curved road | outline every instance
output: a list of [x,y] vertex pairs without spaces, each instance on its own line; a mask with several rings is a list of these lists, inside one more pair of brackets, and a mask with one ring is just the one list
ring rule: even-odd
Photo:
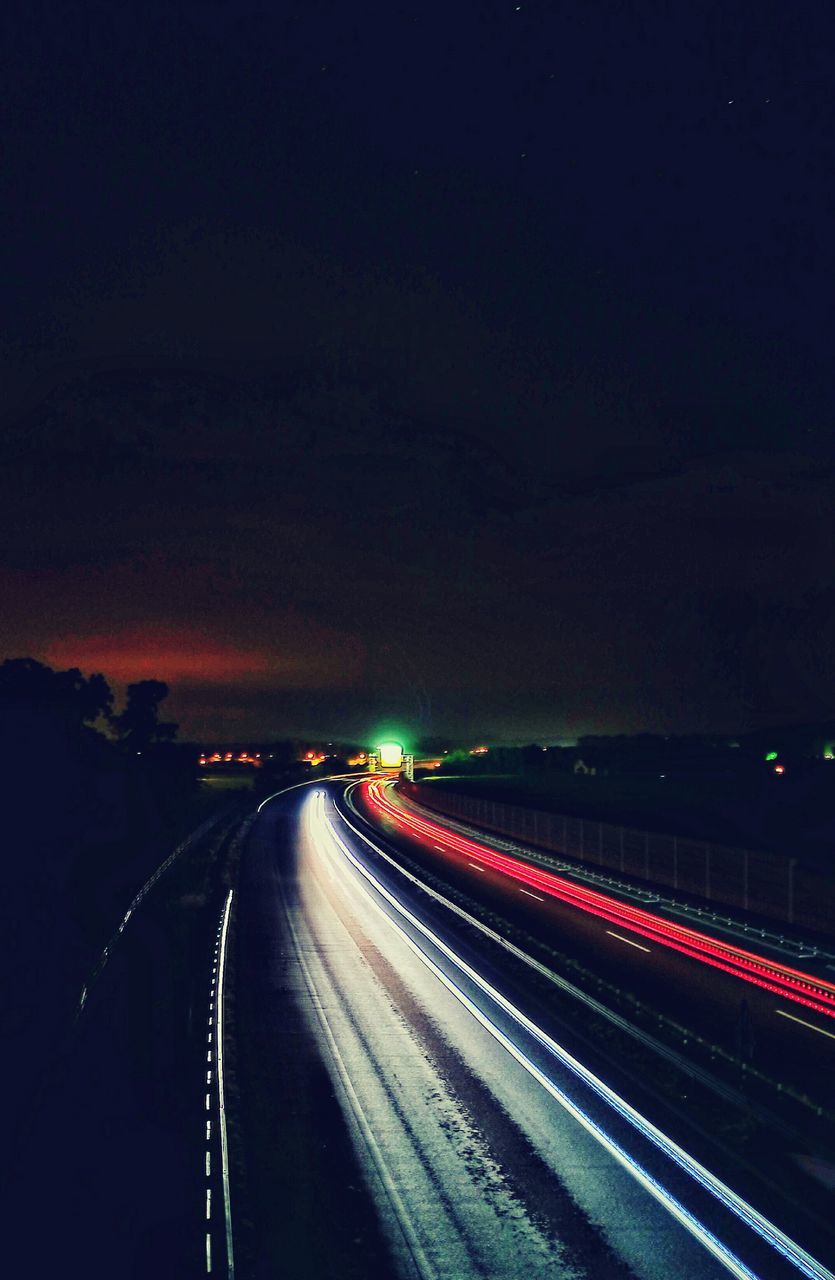
[[334,804],[345,784],[333,783],[283,794],[263,805],[244,865],[237,915],[242,937],[252,914],[274,922],[287,944],[249,959],[261,966],[261,1020],[282,1020],[288,1012],[274,997],[277,985],[292,993],[307,1032],[315,1038],[339,1103],[339,1112],[397,1275],[407,1277],[579,1277],[703,1278],[723,1276],[828,1280],[831,1276],[636,1112],[518,1008],[501,971],[478,956],[462,924],[401,871]]
[[[359,793],[370,819],[429,868],[511,919],[518,919],[537,936],[576,959],[608,981],[638,993],[662,1013],[732,1053],[740,1037],[740,1011],[744,999],[747,1009],[747,1037],[754,1064],[784,1084],[790,1084],[825,1106],[832,1101],[835,1072],[835,985],[830,972],[801,974],[796,960],[787,970],[772,957],[737,967],[735,956],[750,954],[750,943],[742,953],[737,946],[593,890],[537,864],[535,851],[528,862],[491,847],[489,834],[464,837],[458,824],[446,825],[442,815],[412,805],[387,788],[384,792],[370,791],[365,783]],[[676,934],[704,940],[701,950],[665,936]]]

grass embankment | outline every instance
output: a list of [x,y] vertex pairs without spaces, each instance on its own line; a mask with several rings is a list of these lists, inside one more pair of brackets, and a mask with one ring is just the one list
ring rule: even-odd
[[595,820],[732,844],[742,843],[739,827],[718,811],[723,803],[734,802],[734,788],[726,781],[712,783],[709,794],[703,783],[684,780],[595,776],[560,773],[437,776],[421,779],[432,786],[466,794],[489,797],[546,811],[590,818]]
[[[121,897],[106,923],[107,955],[93,982],[85,975],[89,992],[71,1032],[40,1065],[45,1075],[25,1127],[14,1189],[20,1222],[36,1222],[44,1200],[51,1204],[51,1236],[42,1238],[29,1229],[25,1242],[30,1274],[52,1274],[67,1255],[83,1256],[88,1277],[149,1274],[195,1275],[205,1268],[205,1118],[201,1106],[206,1085],[206,1027],[214,936],[224,895],[229,839],[240,817],[230,812],[201,838],[188,842],[134,909],[122,932],[113,934],[129,903]],[[168,844],[154,853],[157,866],[171,850]],[[56,1144],[69,1162],[54,1158]]]
[[831,819],[835,809],[835,794],[817,786],[813,797],[804,790],[795,795],[779,776],[754,779],[605,776],[574,774],[557,771],[510,775],[504,774],[431,775],[417,779],[432,787],[576,817],[737,847],[759,849],[797,858],[823,871],[835,867],[835,853],[830,843],[818,838],[810,828]]

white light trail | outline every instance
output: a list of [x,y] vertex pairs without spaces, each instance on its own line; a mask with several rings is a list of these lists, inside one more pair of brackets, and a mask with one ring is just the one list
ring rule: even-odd
[[[324,813],[324,796],[316,799],[316,818],[323,832],[327,831],[355,869],[391,906],[507,1014],[635,1128],[810,1280],[835,1280],[833,1274],[693,1158],[540,1029],[409,910],[349,849]],[[753,1273],[699,1221],[613,1140],[518,1049],[444,973],[372,896],[368,896],[384,919],[404,939],[409,947],[439,979],[542,1085],[566,1109],[613,1154],[615,1158],[740,1280],[751,1280]],[[387,858],[381,849],[339,815],[371,849]]]

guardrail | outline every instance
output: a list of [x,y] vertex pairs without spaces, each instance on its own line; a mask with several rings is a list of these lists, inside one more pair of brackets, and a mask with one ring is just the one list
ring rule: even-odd
[[633,828],[570,815],[562,815],[484,797],[455,792],[431,785],[401,781],[398,787],[418,803],[483,828],[565,856],[580,863],[601,867],[714,904],[831,935],[835,918],[835,876],[801,865],[796,858]]

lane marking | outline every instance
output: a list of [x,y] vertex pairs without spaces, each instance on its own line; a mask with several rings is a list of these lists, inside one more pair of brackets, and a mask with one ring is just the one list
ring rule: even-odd
[[212,1081],[212,1073],[211,1069],[208,1069],[206,1077],[206,1081],[207,1085],[211,1085]]
[[485,872],[485,868],[482,867],[475,863],[469,862],[468,865],[473,868],[483,873]]
[[545,902],[545,898],[530,891],[522,888],[520,888],[519,892],[531,897],[541,902]]
[[604,931],[609,935],[631,946],[641,950],[647,953],[651,953],[651,949],[635,942],[621,935],[610,930]]
[[206,1140],[210,1142],[211,1136],[211,1120],[207,1120],[206,1125]]
[[211,1215],[212,1192],[211,1188],[207,1188],[206,1193],[206,1219],[209,1220]]
[[209,1092],[205,1096],[205,1109],[209,1112],[211,1103]]
[[211,1236],[211,1232],[206,1232],[206,1269],[207,1273],[211,1273],[212,1269],[212,1259]]
[[[435,945],[464,974],[534,1038],[667,1156],[810,1280],[835,1280],[834,1274],[676,1143],[536,1025],[394,896],[348,847],[326,816],[322,808],[319,818],[351,864],[401,916]],[[654,1179],[513,1044],[452,981],[371,895],[370,899],[389,926],[399,933],[412,951],[474,1015],[543,1086],[546,1090],[612,1153],[685,1226],[735,1275],[753,1280],[753,1273],[667,1190]],[[394,865],[393,860],[336,808],[336,816],[368,847]]]
[[[504,870],[504,874],[533,883],[530,875],[534,870],[541,887],[545,878],[555,886],[550,892],[561,901],[627,927],[683,954],[743,979],[813,1010],[835,1018],[835,985],[814,978],[809,974],[693,929],[658,916],[644,908],[661,901],[657,894],[638,891],[643,908],[614,898],[608,893],[584,887],[575,880],[572,868],[558,860],[541,857],[531,866],[524,849],[494,838],[489,852],[504,865],[515,864],[516,870]],[[414,839],[427,840],[438,834],[439,824],[438,815],[421,817],[422,806],[407,802],[397,806],[388,795],[392,782],[381,783],[374,781],[367,794],[375,809],[395,819]],[[461,853],[476,847],[476,833],[444,815],[444,829],[454,851]],[[626,917],[637,918],[646,922],[645,928],[629,923]],[[617,883],[608,877],[598,877],[597,882],[612,886]],[[520,866],[527,866],[528,877],[519,874]],[[346,789],[346,799],[358,784]],[[713,922],[723,928],[716,915],[712,914]],[[488,847],[482,842],[481,846],[487,856]],[[490,837],[481,832],[482,841]],[[556,877],[549,868],[557,868]]]
[[208,1149],[205,1154],[205,1169],[207,1178],[211,1177],[211,1154]]
[[790,1013],[784,1011],[776,1008],[775,1012],[779,1015],[832,1039],[835,1039],[835,1034],[822,1029]]
[[[389,913],[372,892],[368,898],[383,920],[406,944],[413,953],[441,983],[545,1090],[631,1174],[683,1226],[739,1280],[759,1280],[752,1271],[681,1203],[613,1139],[523,1052],[514,1042],[440,966],[406,930],[401,921],[408,921],[454,965],[458,973],[467,977],[522,1027],[531,1032],[540,1043],[557,1051],[555,1055],[568,1065],[580,1063],[557,1045],[423,922],[378,879],[349,848],[321,808],[316,817],[337,847],[360,874],[395,911],[400,919]],[[633,1110],[585,1068],[580,1069],[628,1110]],[[335,856],[325,841],[318,846],[330,859]],[[371,848],[375,847],[367,837],[358,833]]]
[[217,1080],[221,1146],[221,1166],[224,1202],[224,1213],[226,1237],[227,1271],[228,1280],[232,1280],[235,1274],[229,1175],[229,1161],[225,1103],[223,1050],[223,1018],[224,1014],[223,991],[224,986],[227,938],[231,904],[234,890],[230,889],[225,903],[221,934],[220,960],[217,999],[217,1025],[216,1030]]
[[444,846],[438,844],[434,844],[434,847],[438,850],[444,852],[446,852]]

